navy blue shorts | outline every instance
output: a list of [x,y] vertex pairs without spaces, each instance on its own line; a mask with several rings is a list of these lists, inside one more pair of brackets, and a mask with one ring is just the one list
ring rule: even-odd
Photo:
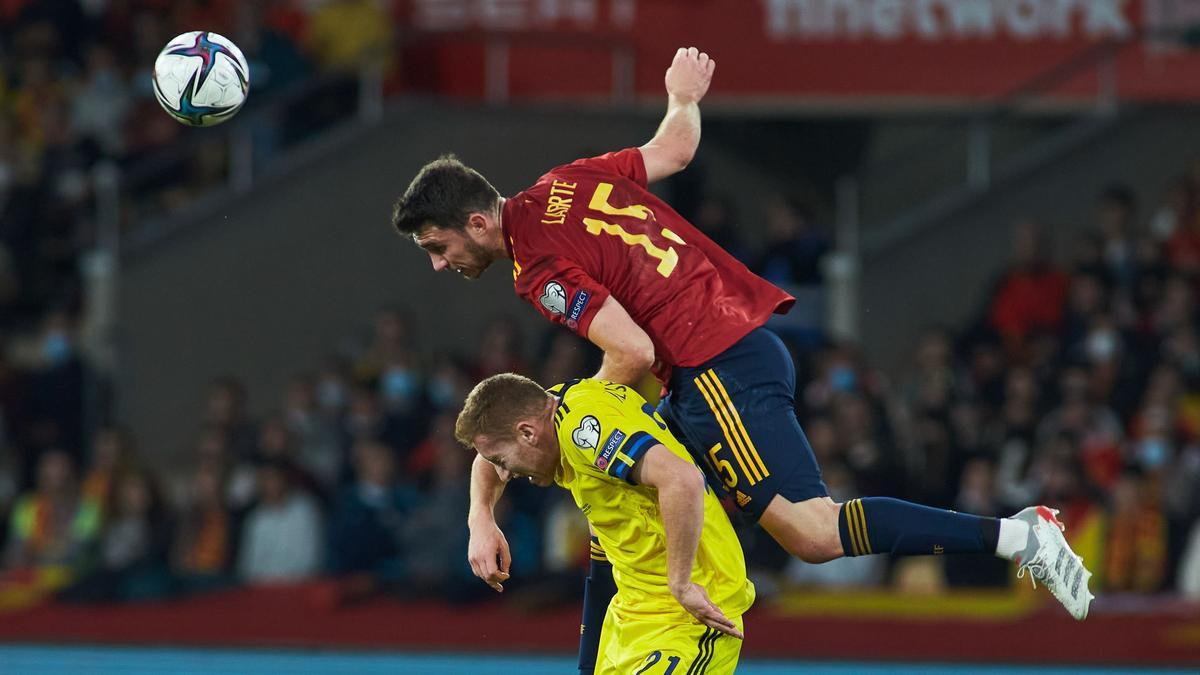
[[828,495],[814,453],[796,417],[794,405],[795,367],[788,349],[773,332],[759,327],[714,358],[698,367],[674,368],[666,396],[657,408],[673,432],[685,444],[706,473],[711,484],[725,488],[739,508],[758,519],[776,494],[794,503]]

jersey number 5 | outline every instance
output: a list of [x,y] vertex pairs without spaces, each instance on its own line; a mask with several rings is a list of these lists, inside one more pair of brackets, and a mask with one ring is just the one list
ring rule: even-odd
[[[678,252],[669,244],[666,249],[658,247],[647,234],[632,234],[619,225],[599,219],[584,217],[583,221],[589,233],[597,236],[604,233],[619,237],[628,246],[640,246],[652,257],[658,260],[657,272],[665,278],[670,276],[678,264]],[[645,221],[649,220],[653,214],[647,206],[634,204],[626,207],[616,207],[608,203],[614,186],[610,183],[600,182],[589,201],[589,209],[602,215],[631,217]],[[661,236],[680,245],[686,245],[683,239],[667,228],[661,228]]]

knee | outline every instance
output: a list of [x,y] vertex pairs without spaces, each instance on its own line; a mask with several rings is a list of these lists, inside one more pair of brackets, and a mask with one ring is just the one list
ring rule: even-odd
[[838,517],[840,505],[827,498],[820,498],[792,505],[788,526],[783,529],[786,534],[776,538],[790,554],[808,563],[815,564],[823,563],[842,557],[844,553],[838,529]]
[[789,546],[789,552],[794,556],[807,563],[818,564],[831,561],[842,556],[842,551],[840,543],[835,547],[830,546],[828,541],[815,537],[800,537]]

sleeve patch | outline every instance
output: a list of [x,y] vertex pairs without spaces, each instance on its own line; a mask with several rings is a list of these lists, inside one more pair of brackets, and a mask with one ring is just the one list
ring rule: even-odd
[[585,450],[596,450],[599,445],[599,440],[601,432],[601,425],[595,416],[587,415],[582,419],[580,425],[572,433],[572,440],[578,448]]
[[614,454],[626,438],[626,433],[617,428],[609,435],[594,462],[594,465],[602,471],[607,470]]
[[577,322],[584,312],[592,295],[587,291],[582,289],[577,292],[572,300],[567,318],[571,322]]
[[551,313],[562,315],[566,313],[566,292],[563,286],[557,280],[551,280],[544,285],[542,294],[539,300],[542,306]]

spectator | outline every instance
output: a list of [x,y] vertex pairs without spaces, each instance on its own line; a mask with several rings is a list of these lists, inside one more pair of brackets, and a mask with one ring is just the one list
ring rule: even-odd
[[998,499],[1008,509],[1016,509],[1035,501],[1040,487],[1033,478],[1030,470],[1034,461],[1035,423],[1041,407],[1039,403],[1040,393],[1032,371],[1026,368],[1014,368],[1007,374],[1005,398],[997,420],[988,432],[991,444],[998,449],[998,461],[996,472]]
[[100,553],[97,567],[75,585],[63,591],[60,597],[70,601],[112,601],[157,598],[166,596],[170,588],[167,560],[170,526],[165,506],[153,478],[145,471],[131,470],[117,475],[107,511],[110,515],[104,525],[100,540]]
[[54,310],[45,316],[42,327],[41,359],[29,379],[29,445],[37,450],[55,447],[70,453],[73,467],[81,464],[83,443],[83,385],[85,377],[85,366],[77,350],[74,337],[74,320],[65,310]]
[[321,570],[322,526],[320,514],[314,499],[294,486],[293,468],[286,460],[274,459],[260,463],[258,478],[258,503],[247,516],[242,533],[239,549],[238,572],[242,580],[250,584],[262,584],[300,581],[314,576]]
[[341,434],[336,420],[322,414],[318,407],[316,387],[311,377],[297,375],[289,384],[285,395],[283,417],[295,445],[295,454],[298,464],[308,473],[314,477],[324,493],[332,494],[338,482],[343,459]]
[[1137,472],[1127,472],[1120,477],[1112,491],[1111,513],[1104,561],[1104,586],[1111,591],[1155,592],[1164,584],[1166,571],[1167,535],[1166,520],[1162,511],[1158,483],[1151,475],[1144,476]]
[[1070,280],[1064,315],[1059,334],[1064,357],[1086,358],[1086,337],[1092,323],[1097,316],[1108,312],[1110,291],[1103,276],[1094,273],[1076,272]]
[[787,315],[775,315],[768,322],[768,327],[780,333],[782,337],[801,345],[814,345],[821,339],[823,322],[823,300],[820,288],[823,282],[820,261],[830,248],[828,238],[817,229],[811,209],[799,200],[776,197],[767,206],[767,238],[762,250],[750,267],[757,274],[796,297],[796,303]]
[[900,391],[907,405],[913,412],[934,415],[946,414],[953,399],[961,393],[957,370],[953,360],[953,347],[949,333],[942,329],[929,329],[921,336],[916,352],[914,368],[905,377]]
[[57,568],[63,572],[62,579],[67,581],[87,563],[101,524],[101,508],[99,504],[82,496],[77,481],[71,455],[61,450],[50,450],[43,453],[37,464],[37,491],[21,496],[13,509],[9,530],[9,542],[6,554],[7,566],[11,569]]
[[474,382],[462,360],[448,354],[438,354],[432,360],[432,368],[427,390],[429,401],[433,408],[440,411],[457,410],[461,405]]
[[[996,493],[996,475],[992,464],[987,458],[977,457],[967,461],[962,473],[961,482],[954,503],[954,509],[964,513],[973,513],[985,516],[1000,517],[1007,515],[1001,506]],[[945,572],[947,584],[953,587],[1004,587],[1009,585],[1010,563],[1006,560],[991,556],[950,556],[945,559]]]
[[233,582],[231,575],[236,541],[235,518],[226,501],[226,477],[215,464],[201,465],[194,475],[172,547],[171,566],[184,592],[221,587]]
[[[195,445],[195,461],[200,470],[215,470],[224,478],[225,502],[233,511],[240,513],[246,511],[255,500],[257,487],[256,469],[253,455],[246,457],[234,457],[227,446],[225,434],[219,430],[210,428],[202,431]],[[193,486],[189,480],[182,492],[190,497]]]
[[903,478],[899,461],[885,426],[878,419],[877,414],[862,395],[842,394],[835,399],[832,417],[847,465],[853,473],[855,484],[866,494],[897,495],[901,493]]
[[1137,199],[1132,189],[1124,185],[1116,184],[1108,187],[1101,193],[1097,206],[1097,223],[1102,242],[1104,260],[1114,280],[1120,285],[1125,286],[1130,280],[1133,269],[1134,255],[1132,243],[1137,212]]
[[97,432],[93,445],[93,454],[91,467],[83,480],[82,488],[84,497],[104,506],[105,511],[104,516],[108,515],[107,509],[114,504],[114,491],[117,477],[136,468],[139,463],[132,437],[126,429],[115,427],[106,427]]
[[402,539],[404,526],[409,513],[418,502],[418,496],[412,488],[400,485],[396,479],[396,462],[394,450],[379,441],[363,441],[353,449],[356,481],[342,492],[335,503],[330,522],[328,568],[333,575],[342,576],[358,573],[366,573],[378,581],[395,583],[403,579],[408,552]]
[[937,508],[949,508],[953,502],[957,484],[954,473],[955,449],[952,444],[951,433],[944,417],[922,416],[916,420],[914,431],[916,465],[910,468],[909,473],[914,479],[910,488],[913,493],[913,498]]
[[[452,451],[438,454],[432,482],[421,503],[404,522],[406,549],[411,552],[406,566],[411,586],[421,594],[435,594],[451,600],[467,600],[478,596],[487,588],[475,580],[466,558],[468,536],[466,520],[469,505],[470,455],[459,446]],[[529,569],[537,569],[537,565],[529,565]]]
[[343,360],[335,356],[326,357],[325,362],[317,377],[316,386],[316,397],[320,416],[327,422],[342,423],[349,400],[349,393],[351,385],[348,369]]
[[1061,510],[1060,521],[1071,524],[1065,535],[1073,549],[1085,560],[1103,560],[1105,516],[1095,488],[1088,483],[1078,449],[1068,432],[1039,445],[1038,456],[1033,469],[1040,483],[1041,493],[1034,502],[1045,504],[1053,504]]
[[724,250],[740,260],[746,261],[747,255],[738,226],[736,203],[727,195],[710,193],[702,197],[693,222],[697,228]]
[[260,427],[260,435],[258,447],[255,457],[257,462],[283,462],[289,466],[292,483],[304,492],[317,498],[324,504],[331,496],[317,476],[298,459],[295,438],[283,416],[274,414],[265,417]]
[[125,117],[131,106],[129,89],[118,70],[112,49],[106,45],[95,43],[86,48],[86,72],[83,81],[71,100],[71,128],[76,136],[95,146],[95,153],[109,157],[121,157],[125,151],[123,133]]
[[1180,180],[1179,184],[1173,189],[1168,201],[1168,207],[1173,220],[1166,242],[1170,264],[1175,270],[1192,275],[1200,271],[1200,214],[1197,210],[1198,187],[1200,189],[1200,160],[1193,167],[1191,176]]
[[502,316],[491,319],[484,327],[477,358],[471,370],[475,381],[480,381],[491,375],[507,372],[526,373],[526,367],[520,353],[520,347],[522,343],[519,327],[511,317]]
[[1036,331],[1056,331],[1061,323],[1063,302],[1066,291],[1066,277],[1048,259],[1047,243],[1042,228],[1033,221],[1019,221],[1014,227],[1012,255],[1009,264],[996,283],[986,306],[986,325],[1002,337],[1010,354],[1016,354],[1023,348],[1026,338]]
[[[540,358],[539,382],[556,383],[565,382],[589,373],[593,373],[599,368],[598,350],[590,343],[569,332],[559,330],[555,326],[546,334],[545,341],[546,345]],[[653,399],[644,396],[648,401]]]
[[405,311],[397,307],[387,307],[375,312],[372,341],[354,365],[354,380],[361,384],[377,384],[387,366],[394,363],[406,364],[412,362],[412,329]]
[[417,424],[409,425],[405,418],[385,414],[380,402],[373,390],[363,387],[357,387],[350,393],[350,404],[345,420],[345,437],[349,438],[352,445],[364,440],[380,440],[396,450],[402,462],[407,461],[407,457],[421,437]]
[[432,422],[428,436],[413,450],[405,465],[406,475],[422,491],[429,490],[435,481],[442,454],[461,451],[454,434],[455,423],[457,416],[457,410],[448,410],[439,414]]
[[1074,366],[1064,370],[1060,380],[1061,404],[1044,417],[1037,430],[1037,438],[1041,441],[1066,434],[1079,442],[1078,457],[1085,469],[1083,476],[1090,482],[1103,487],[1111,486],[1113,466],[1120,463],[1120,446],[1124,433],[1119,419],[1115,413],[1106,406],[1094,402],[1088,391],[1089,376],[1085,368]]
[[254,456],[257,443],[258,433],[248,415],[245,390],[240,381],[232,377],[221,377],[216,379],[209,385],[205,406],[204,422],[210,430],[222,436],[223,443],[233,458],[237,460],[248,460]]
[[1162,203],[1150,218],[1149,227],[1151,235],[1159,242],[1166,242],[1181,228],[1186,227],[1196,216],[1196,195],[1189,180],[1185,177],[1180,177],[1174,181],[1168,189]]

